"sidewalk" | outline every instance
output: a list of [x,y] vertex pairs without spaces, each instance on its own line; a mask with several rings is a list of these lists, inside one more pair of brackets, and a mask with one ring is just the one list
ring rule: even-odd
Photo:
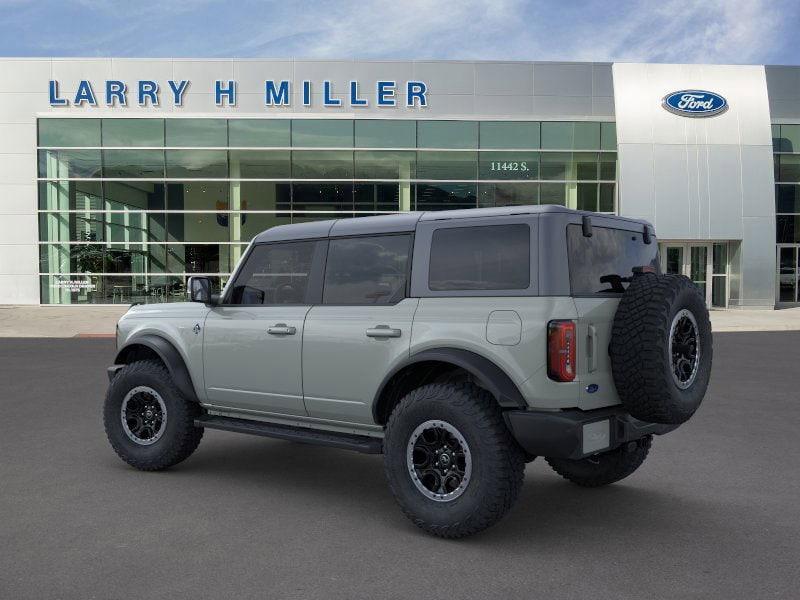
[[[78,336],[90,337],[99,336],[114,336],[116,322],[128,309],[127,305],[113,306],[24,306],[0,305],[0,337],[43,337],[66,338]],[[773,311],[769,310],[745,310],[711,311],[712,329],[717,332],[750,331],[775,331],[800,330],[800,307]]]

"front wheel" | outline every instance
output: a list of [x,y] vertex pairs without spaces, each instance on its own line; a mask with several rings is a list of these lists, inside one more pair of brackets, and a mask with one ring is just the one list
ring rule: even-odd
[[144,471],[161,470],[177,464],[192,454],[199,444],[204,430],[194,426],[194,419],[202,413],[199,405],[184,398],[173,382],[166,368],[159,361],[145,360],[128,364],[117,373],[109,387],[104,406],[104,425],[108,440],[119,457],[131,466]]
[[577,460],[550,458],[546,458],[547,463],[552,467],[554,471],[569,481],[583,487],[599,487],[616,482],[630,475],[639,468],[647,456],[652,442],[652,436],[646,436],[638,440],[629,442],[614,450],[582,459]]
[[392,493],[403,511],[416,525],[429,533],[446,538],[458,538],[476,533],[496,523],[510,509],[522,486],[524,474],[524,454],[505,426],[498,406],[489,393],[471,383],[464,381],[432,384],[417,388],[402,399],[390,416],[384,440],[384,456],[385,470]]

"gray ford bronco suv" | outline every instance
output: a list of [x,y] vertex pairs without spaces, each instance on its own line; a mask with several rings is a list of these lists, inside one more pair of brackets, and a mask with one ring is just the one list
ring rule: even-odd
[[646,459],[654,435],[666,434],[691,417],[705,396],[712,362],[712,332],[703,295],[687,277],[659,273],[658,247],[652,226],[642,221],[545,206],[520,206],[352,218],[274,227],[255,237],[222,292],[214,294],[209,278],[191,277],[187,285],[190,303],[135,305],[118,321],[118,354],[108,371],[110,382],[104,408],[105,433],[122,460],[141,470],[161,470],[181,462],[195,451],[206,429],[220,429],[383,455],[390,490],[406,515],[423,530],[449,539],[473,534],[497,522],[510,508],[521,490],[525,463],[539,456],[567,480],[586,487],[606,485],[631,475]]

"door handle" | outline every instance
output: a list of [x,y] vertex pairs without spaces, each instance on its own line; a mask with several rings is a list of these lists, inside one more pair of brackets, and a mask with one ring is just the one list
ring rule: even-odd
[[284,323],[280,323],[275,325],[268,328],[268,333],[272,335],[292,335],[296,334],[296,327],[292,326],[288,326]]
[[400,338],[402,333],[400,329],[392,328],[387,325],[378,325],[373,328],[366,329],[366,336],[374,338]]
[[589,325],[588,328],[588,372],[591,373],[597,370],[597,333],[595,325]]

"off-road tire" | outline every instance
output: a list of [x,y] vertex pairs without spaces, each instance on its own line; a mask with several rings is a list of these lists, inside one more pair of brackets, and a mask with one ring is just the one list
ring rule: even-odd
[[[500,409],[490,393],[467,381],[426,384],[412,391],[399,401],[389,418],[384,439],[384,465],[391,492],[407,517],[419,527],[429,533],[444,538],[459,538],[476,533],[494,524],[506,514],[518,496],[524,479],[525,456],[505,425]],[[412,480],[407,461],[407,449],[413,431],[428,420],[443,420],[458,430],[468,445],[472,462],[472,475],[462,494],[447,502],[439,502],[426,497],[416,486]]]
[[600,487],[616,482],[627,477],[639,468],[647,456],[652,443],[652,436],[646,436],[638,440],[627,443],[616,449],[609,452],[578,460],[546,458],[546,461],[554,471],[569,481],[583,487]]
[[[104,426],[109,442],[119,457],[131,466],[144,471],[156,471],[166,469],[188,458],[198,446],[205,430],[194,426],[194,420],[203,411],[197,403],[187,400],[176,387],[163,363],[152,360],[144,360],[128,364],[117,373],[108,389],[104,405]],[[167,416],[163,434],[158,440],[150,445],[139,445],[128,437],[122,424],[121,407],[126,394],[137,386],[147,386],[158,392],[166,406]]]
[[[692,416],[702,401],[709,383],[712,363],[713,345],[710,320],[704,298],[698,287],[684,275],[641,274],[634,277],[620,302],[614,318],[609,350],[615,386],[622,403],[632,416],[643,421],[665,424],[682,424]],[[672,324],[681,311],[688,311],[696,322],[699,354],[696,374],[685,389],[678,387],[673,376],[673,359],[669,351]]]

